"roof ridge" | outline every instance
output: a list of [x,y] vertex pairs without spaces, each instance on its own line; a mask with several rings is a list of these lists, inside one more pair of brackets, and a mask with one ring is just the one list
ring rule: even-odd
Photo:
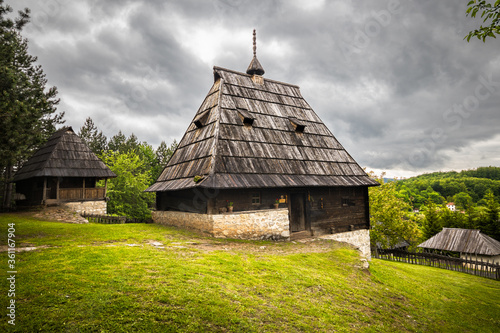
[[[214,71],[219,70],[225,71],[244,76],[251,78],[253,76],[248,74],[234,70],[229,69],[217,66],[214,66],[213,69]],[[300,89],[301,88],[297,85],[292,84],[276,80],[266,78],[262,78],[265,80],[263,81],[267,81],[288,86],[293,87]]]
[[[222,88],[225,82],[224,78],[220,76],[220,79],[217,102],[215,118],[215,128],[213,133],[214,139],[212,154],[210,160],[210,168],[208,178],[213,178],[215,172],[216,166],[216,160],[218,148],[219,140],[219,132],[220,128],[221,112],[220,113],[221,106]],[[212,179],[213,182],[216,179]]]

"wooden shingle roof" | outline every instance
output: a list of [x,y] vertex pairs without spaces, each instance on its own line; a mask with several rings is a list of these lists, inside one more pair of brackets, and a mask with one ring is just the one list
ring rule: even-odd
[[[166,191],[197,187],[225,189],[232,188],[305,187],[316,186],[375,186],[379,184],[370,178],[341,145],[304,99],[301,94],[298,86],[292,85],[218,67],[214,67],[214,83],[173,155],[155,184],[150,187],[147,191]],[[196,182],[192,179],[196,176],[203,176],[202,181]]]
[[64,127],[53,134],[44,146],[37,151],[23,166],[14,176],[14,181],[18,181],[36,177],[81,177],[104,178],[112,178],[116,176],[90,149],[74,132],[71,127]]
[[500,242],[484,234],[480,233],[480,230],[453,228],[443,228],[442,231],[419,245],[417,247],[439,250],[473,254],[496,256],[496,255],[500,255]]

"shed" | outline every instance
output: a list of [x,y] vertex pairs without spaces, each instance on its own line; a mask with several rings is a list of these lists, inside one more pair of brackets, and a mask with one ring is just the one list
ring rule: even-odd
[[481,260],[500,263],[500,242],[480,232],[480,230],[455,228],[443,228],[443,230],[418,246],[429,251],[447,251],[459,253],[462,258],[466,256],[468,258],[472,257]]
[[338,141],[302,96],[298,86],[265,78],[263,69],[256,57],[254,43],[254,56],[246,73],[218,67],[213,67],[214,83],[192,120],[172,157],[155,183],[146,190],[157,193],[157,210],[152,216],[156,222],[200,229],[218,237],[249,238],[288,238],[292,233],[319,234],[329,234],[369,228],[368,187],[380,185],[372,180]]
[[[106,190],[107,178],[117,177],[90,149],[74,132],[71,127],[64,127],[54,133],[44,145],[15,173],[14,180],[16,187],[16,197],[23,200],[16,201],[20,205],[54,205],[72,202],[76,211],[86,210],[88,212],[106,213]],[[104,187],[97,187],[99,180],[105,180]],[[83,206],[78,209],[78,205]]]

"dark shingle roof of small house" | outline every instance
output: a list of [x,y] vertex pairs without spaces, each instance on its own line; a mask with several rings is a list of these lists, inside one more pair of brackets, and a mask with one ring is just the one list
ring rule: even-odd
[[35,153],[14,176],[14,181],[18,181],[35,177],[81,177],[104,178],[111,178],[116,176],[90,149],[74,132],[71,127],[64,127],[53,134],[49,139],[46,144]]
[[[166,191],[197,187],[226,189],[233,188],[300,187],[321,186],[375,186],[379,184],[370,178],[347,152],[303,98],[298,86],[288,84],[214,66],[214,83],[169,162],[156,182],[146,191]],[[193,181],[195,176],[203,176],[202,180],[198,182]]]
[[417,246],[423,248],[432,249],[464,253],[495,256],[496,255],[500,255],[500,242],[484,234],[480,233],[480,230],[453,228],[442,228],[444,230]]

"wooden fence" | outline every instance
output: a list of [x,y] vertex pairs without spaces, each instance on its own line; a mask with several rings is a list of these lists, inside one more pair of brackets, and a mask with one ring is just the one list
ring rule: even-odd
[[93,214],[85,212],[84,211],[81,215],[89,221],[89,222],[107,224],[113,224],[136,223],[151,223],[154,221],[150,220],[146,220],[130,218],[123,216],[115,216],[107,215]]
[[403,262],[413,264],[423,265],[467,273],[496,280],[500,280],[500,264],[471,258],[458,258],[435,254],[422,252],[423,253],[410,252],[402,250],[384,250],[378,249],[372,252],[372,256],[375,258]]

